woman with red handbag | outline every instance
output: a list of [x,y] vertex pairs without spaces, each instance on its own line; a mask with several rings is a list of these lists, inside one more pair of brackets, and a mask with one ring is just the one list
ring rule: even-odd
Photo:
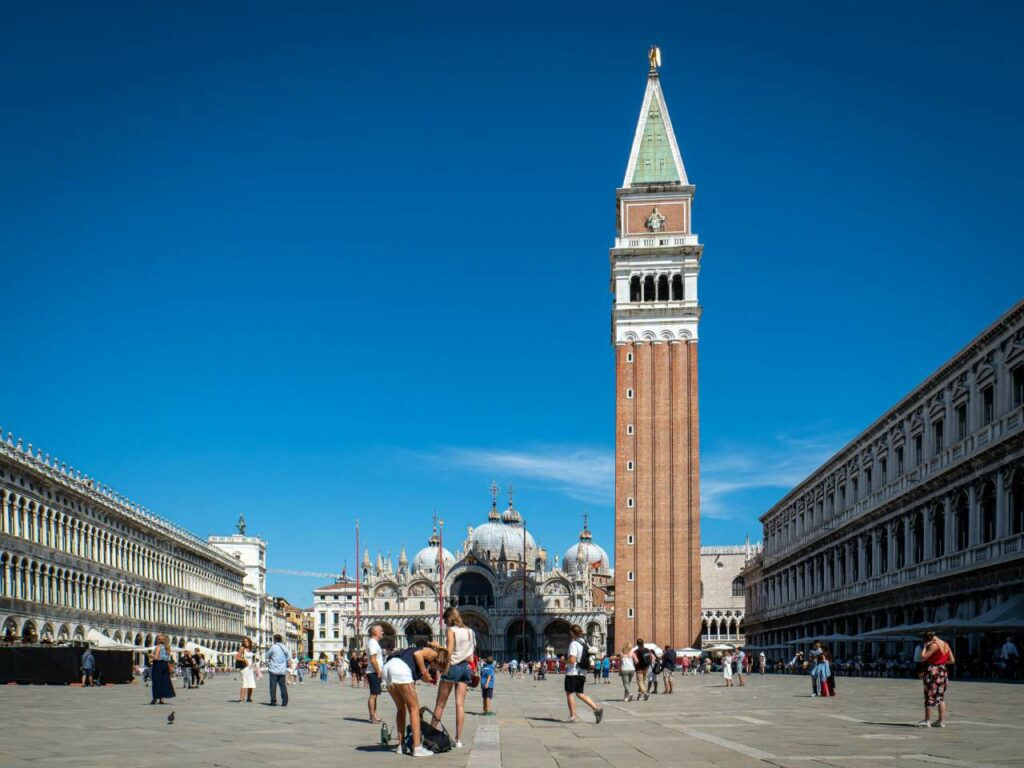
[[[475,637],[472,629],[466,627],[458,610],[452,606],[444,611],[442,618],[447,626],[447,650],[450,661],[447,671],[442,676],[433,713],[433,724],[436,725],[441,719],[448,699],[454,688],[456,696],[456,713],[455,748],[462,748],[461,739],[465,717],[465,701],[467,692],[474,679],[474,673],[471,667],[471,662],[475,657]],[[475,684],[479,684],[479,676],[477,672]]]

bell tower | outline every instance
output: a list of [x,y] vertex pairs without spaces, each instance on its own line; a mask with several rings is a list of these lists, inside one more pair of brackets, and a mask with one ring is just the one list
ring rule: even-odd
[[622,187],[617,190],[616,240],[611,252],[612,330],[616,369],[615,596],[615,637],[618,644],[641,637],[648,642],[693,647],[700,633],[700,525],[697,345],[700,314],[697,283],[703,248],[690,224],[695,187],[689,184],[659,79],[660,51],[652,47],[645,93]]

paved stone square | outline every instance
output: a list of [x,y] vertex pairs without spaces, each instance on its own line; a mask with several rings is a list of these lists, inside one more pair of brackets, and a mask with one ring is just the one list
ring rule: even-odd
[[[647,702],[623,702],[616,678],[610,686],[587,684],[588,691],[605,707],[605,722],[595,727],[591,713],[582,707],[579,724],[568,724],[560,676],[538,683],[499,676],[496,693],[497,717],[482,718],[478,692],[470,691],[464,749],[427,759],[433,765],[478,768],[573,768],[671,766],[887,768],[940,766],[991,767],[1024,766],[1024,725],[1018,716],[1024,688],[1013,684],[952,682],[949,693],[950,727],[942,730],[911,727],[920,718],[921,684],[915,680],[839,679],[836,699],[810,699],[808,677],[754,676],[744,688],[725,689],[717,675],[679,678],[675,695],[655,695]],[[168,706],[150,706],[148,691],[141,683],[97,689],[36,686],[0,686],[0,766],[147,766],[257,768],[264,766],[387,766],[406,759],[378,747],[378,728],[366,722],[365,690],[314,680],[292,688],[289,708],[269,708],[266,678],[256,690],[256,704],[236,704],[237,685],[228,674],[195,691],[184,691]],[[393,723],[395,709],[385,693],[380,712]],[[420,685],[421,701],[432,705],[435,688]],[[445,722],[454,731],[454,702]],[[177,714],[173,726],[165,721],[171,710]]]

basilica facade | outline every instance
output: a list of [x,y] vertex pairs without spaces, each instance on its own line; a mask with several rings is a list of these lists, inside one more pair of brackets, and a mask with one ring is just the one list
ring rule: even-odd
[[457,606],[466,624],[475,630],[480,651],[502,660],[566,654],[573,623],[584,627],[589,644],[603,654],[608,646],[609,616],[605,603],[611,593],[613,572],[607,552],[595,542],[585,521],[577,542],[553,559],[533,538],[511,501],[502,514],[493,502],[486,522],[475,528],[469,527],[460,548],[453,551],[444,547],[437,529],[410,561],[403,546],[396,566],[379,552],[374,563],[366,550],[361,566],[358,616],[344,616],[345,633],[353,646],[374,623],[382,625],[385,645],[392,648],[413,645],[423,639],[440,639],[443,631],[440,621],[441,606]]

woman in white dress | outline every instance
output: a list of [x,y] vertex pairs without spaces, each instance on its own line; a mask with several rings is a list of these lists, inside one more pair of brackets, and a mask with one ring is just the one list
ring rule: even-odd
[[238,702],[246,701],[252,704],[252,698],[255,687],[254,662],[255,656],[251,639],[245,636],[235,656],[236,662],[244,662],[245,666],[240,669],[241,679],[240,692]]
[[726,687],[733,687],[733,658],[730,653],[726,653],[722,658],[722,669]]

